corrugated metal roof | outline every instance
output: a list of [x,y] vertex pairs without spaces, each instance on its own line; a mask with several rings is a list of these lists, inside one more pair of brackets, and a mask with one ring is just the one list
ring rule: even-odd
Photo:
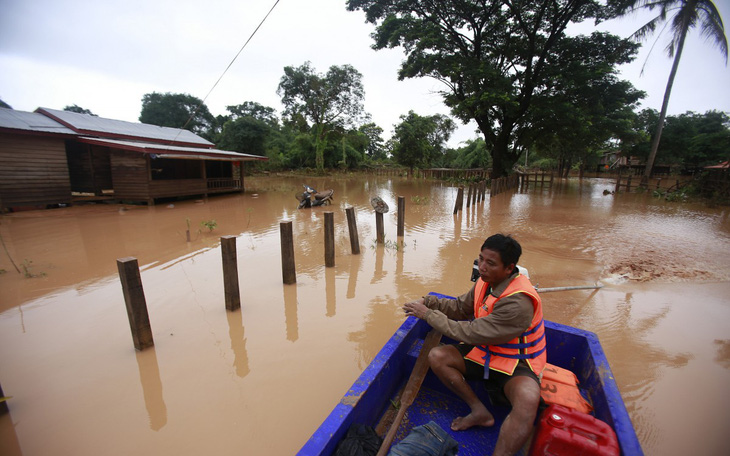
[[52,133],[74,136],[78,134],[72,130],[48,117],[41,114],[4,108],[0,108],[0,128],[3,128],[33,132]]
[[260,156],[229,151],[196,147],[184,147],[153,143],[85,137],[80,137],[76,140],[85,143],[104,146],[126,150],[130,150],[142,153],[159,155],[162,158],[214,159],[236,161],[268,160],[268,158]]
[[111,136],[126,139],[133,139],[191,145],[195,145],[199,147],[214,147],[214,144],[187,130],[160,126],[109,119],[91,115],[40,107],[35,111],[56,120],[81,134],[107,137]]

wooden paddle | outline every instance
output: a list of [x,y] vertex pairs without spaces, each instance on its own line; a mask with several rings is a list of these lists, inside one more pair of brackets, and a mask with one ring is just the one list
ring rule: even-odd
[[534,287],[540,293],[550,292],[563,291],[576,290],[595,289],[599,289],[603,287],[603,285],[599,283],[600,284],[585,286],[575,286],[553,287],[546,288]]
[[430,350],[439,344],[442,334],[433,328],[427,335],[417,358],[415,365],[403,392],[400,401],[400,407],[396,416],[376,456],[385,456],[388,452],[406,412],[407,408],[413,403],[418,393],[422,383],[429,368],[427,356]]

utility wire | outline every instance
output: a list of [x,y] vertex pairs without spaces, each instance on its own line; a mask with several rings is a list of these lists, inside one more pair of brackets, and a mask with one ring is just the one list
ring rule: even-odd
[[183,130],[189,124],[210,95],[239,56],[270,15],[274,9],[278,4],[280,0],[276,0],[271,8],[237,53],[203,99],[190,116],[182,128]]

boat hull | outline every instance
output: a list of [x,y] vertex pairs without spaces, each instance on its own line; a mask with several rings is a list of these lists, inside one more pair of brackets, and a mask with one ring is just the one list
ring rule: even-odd
[[[332,455],[352,424],[365,424],[374,427],[388,411],[393,409],[392,401],[397,401],[398,394],[409,378],[424,339],[431,327],[426,322],[410,316],[395,333],[343,397],[319,428],[299,451],[298,455]],[[641,448],[604,353],[595,333],[545,321],[548,363],[573,371],[579,379],[581,390],[594,407],[593,416],[609,424],[615,431],[623,455],[643,455]],[[472,386],[495,416],[496,426],[489,428],[477,428],[456,432],[449,429],[452,419],[469,413],[468,407],[452,393],[429,371],[415,401],[410,407],[395,439],[394,444],[406,436],[413,427],[434,421],[458,441],[460,455],[478,455],[491,454],[497,439],[499,426],[509,412],[509,406],[491,403],[482,382],[473,382]]]

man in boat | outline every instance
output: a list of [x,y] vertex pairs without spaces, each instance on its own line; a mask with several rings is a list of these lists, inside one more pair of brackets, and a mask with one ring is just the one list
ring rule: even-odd
[[425,320],[444,335],[461,342],[457,345],[441,345],[431,350],[428,357],[431,369],[444,384],[468,404],[471,410],[467,416],[456,418],[451,425],[452,430],[464,430],[474,426],[493,426],[495,421],[491,413],[476,395],[465,379],[482,379],[503,392],[512,407],[500,430],[494,455],[513,455],[525,444],[531,432],[540,402],[540,377],[546,362],[546,358],[541,299],[527,277],[520,273],[516,265],[522,252],[520,244],[510,236],[496,234],[486,239],[481,248],[478,263],[480,277],[469,291],[453,300],[429,295],[403,305],[405,313]]

